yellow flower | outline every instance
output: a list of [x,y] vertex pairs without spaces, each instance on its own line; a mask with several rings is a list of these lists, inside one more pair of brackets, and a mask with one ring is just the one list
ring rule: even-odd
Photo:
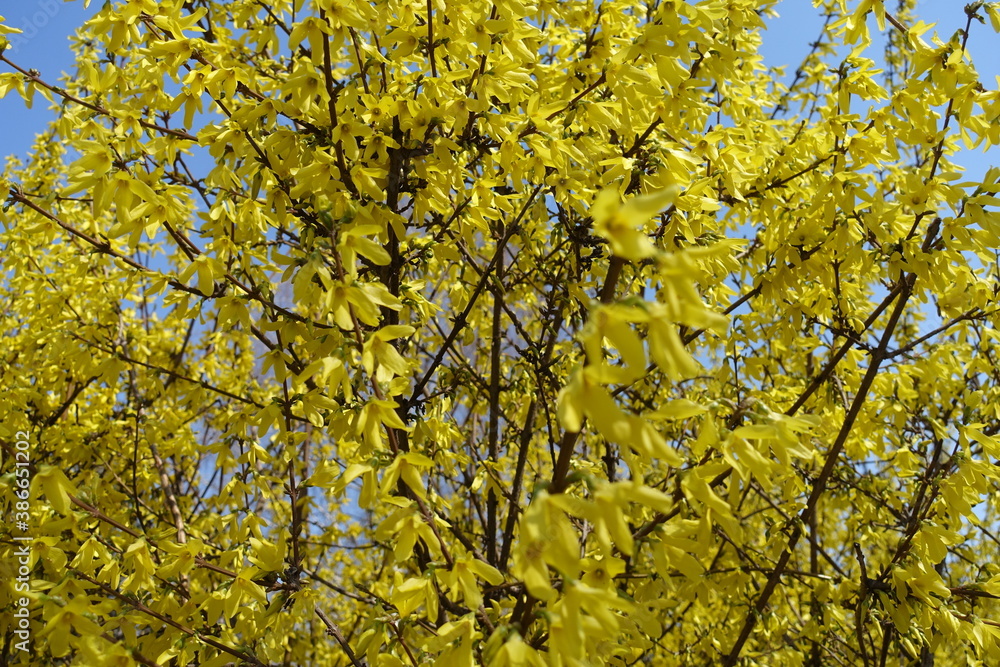
[[540,600],[549,601],[556,598],[556,592],[551,583],[548,571],[550,566],[568,579],[579,577],[580,567],[579,550],[575,530],[553,496],[544,491],[540,491],[522,516],[520,524],[520,538],[514,549],[513,573],[524,582],[530,593]]
[[[0,34],[18,34],[22,32],[21,30],[4,25],[3,24],[5,20],[3,16],[0,16]],[[1,53],[3,49],[0,49]]]
[[671,205],[679,192],[679,187],[672,186],[657,192],[634,197],[623,204],[617,191],[612,188],[606,188],[598,194],[591,208],[595,233],[609,241],[613,252],[616,256],[633,261],[641,260],[655,255],[658,251],[642,228],[650,218]]
[[602,558],[585,558],[582,562],[582,568],[584,572],[582,579],[583,583],[594,588],[604,588],[608,586],[615,576],[625,571],[625,564],[623,560],[613,557],[604,557]]

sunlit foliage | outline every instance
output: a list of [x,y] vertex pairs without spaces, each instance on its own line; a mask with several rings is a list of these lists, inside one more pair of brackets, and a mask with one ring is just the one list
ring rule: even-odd
[[819,0],[826,21],[808,56],[788,78],[764,66],[759,51],[775,0],[528,0],[273,0],[108,0],[76,34],[76,69],[64,80],[0,53],[0,93],[57,113],[27,159],[9,161],[3,174],[1,426],[5,518],[17,512],[15,432],[31,439],[31,592],[15,589],[13,523],[0,529],[0,606],[9,612],[28,594],[34,632],[30,656],[15,649],[11,612],[0,617],[4,661],[50,665],[813,665],[1000,665],[1000,339],[997,328],[1000,168],[970,182],[953,159],[957,150],[1000,144],[1000,92],[978,76],[966,49],[969,40],[997,40],[998,3],[968,4],[965,28],[945,42],[918,20],[911,2]]

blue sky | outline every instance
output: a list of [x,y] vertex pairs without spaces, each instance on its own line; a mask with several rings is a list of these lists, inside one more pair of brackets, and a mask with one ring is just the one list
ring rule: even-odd
[[[9,59],[26,69],[33,68],[38,70],[46,81],[55,83],[63,72],[71,71],[73,63],[69,37],[100,5],[101,0],[96,0],[88,10],[84,10],[82,1],[64,2],[60,0],[0,0],[0,16],[4,16],[6,25],[22,30],[22,34],[7,36],[13,47],[3,54]],[[36,95],[34,109],[26,109],[23,100],[15,92],[0,100],[0,116],[4,129],[0,136],[0,159],[12,154],[23,156],[29,151],[35,135],[43,131],[55,113],[47,109],[48,101]],[[0,63],[0,72],[10,72],[9,66]]]
[[[60,0],[0,0],[0,15],[4,16],[8,25],[21,29],[23,34],[10,38],[14,48],[4,54],[22,67],[37,69],[47,81],[54,82],[73,65],[68,38],[100,4],[102,0],[95,0],[88,11],[84,9],[82,1],[64,2]],[[809,0],[785,0],[776,6],[781,18],[770,20],[762,51],[768,65],[787,65],[790,76],[808,50],[808,44],[818,36],[823,21]],[[43,130],[53,113],[46,109],[48,102],[38,95],[34,110],[26,109],[21,99],[15,94],[0,101],[0,115],[4,130],[0,135],[0,157],[14,154],[23,156],[28,152],[35,135]],[[989,25],[974,23],[969,48],[984,85],[993,90],[998,84],[995,77],[1000,75],[1000,61],[993,54],[1000,43],[1000,38]],[[929,23],[937,23],[936,30],[945,41],[965,23],[964,2],[953,0],[920,0],[918,7],[919,17]],[[994,146],[986,154],[981,150],[964,152],[956,161],[967,168],[965,181],[982,175],[988,167],[1000,164],[1000,148]],[[876,42],[871,48],[871,57],[876,60],[881,49]],[[6,66],[0,65],[0,71],[8,71]],[[869,19],[870,26],[874,29],[874,21]]]
[[[771,66],[788,65],[786,72],[790,78],[809,49],[808,45],[818,37],[823,23],[822,17],[809,0],[784,0],[776,6],[781,18],[768,21],[768,28],[761,51],[766,63]],[[996,77],[1000,76],[1000,60],[996,56],[1000,42],[1000,38],[987,21],[985,25],[973,21],[967,46],[983,85],[989,90],[996,90],[1000,84]],[[918,0],[917,19],[936,26],[922,36],[926,42],[931,43],[931,36],[936,32],[945,43],[956,31],[965,27],[967,19],[964,10],[965,2],[958,0]],[[974,151],[964,151],[952,160],[966,169],[963,181],[980,179],[990,166],[1000,166],[1000,147],[994,146],[985,151],[981,148]],[[878,64],[884,42],[880,37],[873,18],[869,16],[868,23],[873,42],[866,54]],[[896,2],[887,1],[886,5],[891,11]]]

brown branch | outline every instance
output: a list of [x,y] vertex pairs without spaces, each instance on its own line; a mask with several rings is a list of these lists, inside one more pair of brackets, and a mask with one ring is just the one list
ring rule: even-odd
[[[78,507],[100,521],[112,526],[136,539],[144,539],[152,548],[156,549],[160,548],[155,541],[150,538],[146,537],[109,517],[105,514],[95,507],[90,505],[71,494],[68,494],[71,502]],[[237,573],[213,564],[205,559],[204,557],[199,555],[195,557],[195,561],[198,566],[218,573],[231,578],[237,578]]]
[[[148,442],[155,466],[159,476],[166,504],[174,521],[174,525],[177,532],[177,540],[179,544],[187,544],[187,533],[184,519],[176,496],[168,475],[163,461],[155,444]],[[182,588],[189,598],[189,579],[186,574],[181,574],[180,581]]]
[[371,93],[361,55],[358,35],[356,31],[353,27],[349,27],[349,32],[351,36],[355,54],[358,64],[360,77],[366,94],[370,94]]
[[[72,95],[63,89],[49,84],[31,71],[25,70],[5,57],[0,52],[0,61],[8,65],[20,73],[30,81],[61,97],[109,118],[117,125],[118,119],[113,116],[110,111],[100,106],[83,100]],[[185,140],[197,143],[199,139],[190,133],[161,126],[139,119],[140,126]]]
[[610,303],[614,300],[616,286],[626,261],[619,256],[614,256],[610,259],[605,281],[600,292],[599,296],[601,303],[606,304]]
[[426,4],[427,10],[427,31],[428,53],[428,57],[431,69],[431,76],[436,78],[438,76],[436,67],[435,54],[435,49],[433,25],[433,0],[427,0]]
[[[160,664],[145,656],[134,647],[128,646],[122,643],[129,656],[141,664],[147,667],[161,667]],[[113,636],[108,633],[102,633],[101,637],[113,645],[117,645],[119,643]]]
[[[44,217],[55,223],[66,231],[88,243],[98,251],[121,261],[136,270],[153,273],[150,269],[113,249],[108,241],[101,241],[86,233],[78,230],[51,213],[40,207],[30,200],[18,188],[11,188],[10,195],[12,200],[27,206]],[[170,279],[168,283],[176,289],[201,296],[201,292],[174,279]]]
[[[808,399],[831,375],[841,360],[855,345],[855,339],[848,339],[838,350],[819,374],[813,380],[792,406],[786,411],[786,415],[793,416],[805,403]],[[895,286],[864,322],[863,331],[871,327],[877,319],[903,288],[902,282]]]
[[[961,322],[974,319],[978,319],[977,315],[978,307],[974,307],[963,314],[942,325],[925,335],[904,346],[897,349],[887,354],[887,358],[893,358],[897,356],[906,354],[922,343],[947,330]],[[990,313],[980,312],[979,317],[986,317]]]
[[905,36],[907,37],[909,36],[908,29],[887,9],[883,8],[885,17],[891,25]]
[[338,625],[332,621],[326,613],[319,607],[319,606],[315,606],[315,612],[327,628],[327,634],[335,638],[347,655],[352,664],[356,667],[366,667],[367,662],[358,658],[344,636]]
[[[509,506],[498,567],[501,571],[505,571],[510,556],[519,508],[521,490],[530,442],[535,433],[534,424],[537,408],[539,403],[537,398],[533,397],[528,407],[518,444],[518,454],[513,482],[511,488],[511,502]],[[562,325],[565,301],[561,301],[556,314],[547,345],[539,365],[542,369],[547,366],[552,356],[559,331]],[[556,293],[554,288],[551,295],[554,299]]]
[[[491,334],[489,395],[488,454],[490,464],[495,464],[499,459],[500,382],[501,360],[501,322],[503,315],[504,294],[501,288],[503,271],[503,259],[502,253],[496,267],[497,286],[493,292],[493,308]],[[497,564],[497,505],[498,501],[493,484],[488,484],[487,501],[486,552],[488,562],[492,565]],[[499,236],[503,236],[502,225],[498,230]]]
[[258,667],[267,667],[266,663],[262,662],[248,650],[241,650],[220,642],[209,636],[186,626],[152,609],[136,599],[92,578],[86,574],[74,568],[70,568],[71,572],[98,587],[107,594],[166,625],[170,626],[193,638],[197,639],[207,645]]
[[[860,385],[836,440],[828,455],[824,466],[814,485],[801,517],[807,524],[832,473],[833,469],[878,372],[879,366],[888,356],[888,346],[913,288],[915,274],[901,275],[897,285],[900,295],[884,331],[878,347],[873,353],[869,367]],[[743,648],[768,600],[780,581],[781,572],[785,569],[802,531],[802,523],[796,523],[773,574],[769,579],[754,608],[746,617],[739,636],[724,663],[727,667],[734,667]],[[925,182],[930,182],[934,177],[943,145],[943,138],[934,151],[934,159]],[[923,247],[927,251],[937,230],[936,225],[932,224],[925,237]],[[947,129],[954,100],[950,100],[942,129]],[[969,13],[963,43],[964,50],[973,13]],[[866,649],[863,643],[863,637],[859,637],[863,659],[867,662]],[[908,540],[904,539],[897,552],[898,556]],[[917,214],[917,224],[923,215]],[[915,505],[913,515],[917,514],[918,509]],[[801,396],[797,406],[803,401]]]
[[[331,139],[334,130],[339,123],[336,105],[338,95],[335,89],[333,79],[331,52],[328,35],[324,31],[323,42],[323,61],[324,81],[328,99],[328,111],[330,118],[330,126]],[[342,142],[338,140],[334,143],[338,169],[342,181],[347,189],[354,197],[358,197],[359,193],[347,166]],[[325,11],[321,10],[320,15],[321,19],[327,21]]]
[[546,120],[551,120],[574,106],[579,101],[599,86],[606,82],[607,78],[607,73],[603,71],[599,78],[585,88],[579,93],[563,108],[549,114],[546,118]]
[[[237,401],[263,409],[264,405],[258,402],[215,386],[205,381],[192,378],[166,368],[132,358],[125,354],[105,347],[95,342],[84,338],[73,332],[69,332],[71,336],[80,340],[88,345],[104,352],[127,363],[137,365],[160,374],[166,375],[173,380],[180,380],[195,384],[207,390]],[[304,418],[292,416],[297,420],[307,422]]]
[[540,183],[529,195],[521,210],[511,224],[507,227],[506,232],[499,241],[491,262],[483,272],[481,277],[463,312],[455,319],[453,327],[449,335],[442,345],[431,365],[417,384],[406,404],[407,408],[415,405],[428,382],[442,362],[446,353],[454,343],[458,336],[468,323],[468,317],[489,280],[490,275],[494,272],[495,268],[500,261],[506,245],[519,229],[520,223],[544,185]]
[[747,615],[737,640],[723,663],[727,667],[734,667],[739,659],[740,654],[770,598],[776,588],[803,531],[803,524],[808,525],[819,501],[833,472],[841,453],[865,402],[887,352],[889,344],[912,292],[913,276],[904,274],[900,279],[900,293],[894,309],[884,330],[878,346],[872,355],[870,363],[836,439],[826,458],[825,464],[815,482],[805,507],[799,517],[801,521],[794,523],[787,544],[754,607]]

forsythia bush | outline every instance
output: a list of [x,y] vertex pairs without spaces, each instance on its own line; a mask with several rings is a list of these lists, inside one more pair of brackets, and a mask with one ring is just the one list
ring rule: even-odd
[[0,663],[40,665],[372,665],[867,665],[1000,665],[1000,337],[997,327],[1000,168],[966,182],[953,153],[1000,144],[1000,92],[978,77],[966,50],[968,40],[997,40],[998,3],[968,4],[965,28],[946,42],[930,35],[907,0],[816,0],[827,22],[787,86],[757,53],[776,0],[369,0],[108,0],[76,34],[77,69],[61,82],[7,51],[0,55],[0,95],[47,103],[58,115],[25,161],[10,159],[4,172],[1,386],[4,527],[0,531]]

